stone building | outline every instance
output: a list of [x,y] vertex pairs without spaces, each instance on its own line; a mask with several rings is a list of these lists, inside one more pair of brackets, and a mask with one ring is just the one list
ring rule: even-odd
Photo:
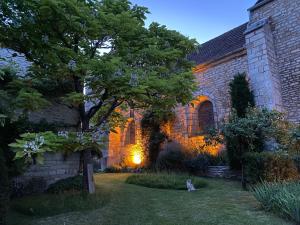
[[[292,122],[300,123],[300,0],[258,0],[254,6],[249,9],[249,21],[201,45],[198,51],[189,56],[190,60],[195,61],[196,65],[193,71],[198,84],[198,89],[194,94],[195,98],[194,107],[188,106],[179,106],[175,109],[176,117],[175,121],[167,127],[166,131],[170,137],[188,147],[193,147],[201,142],[206,127],[212,126],[217,127],[227,118],[230,110],[229,82],[239,73],[246,73],[255,96],[255,102],[257,106],[280,111],[286,113],[287,119]],[[110,134],[110,143],[108,157],[108,165],[117,163],[130,152],[130,146],[139,145],[140,133],[140,114],[134,113],[125,129],[120,129],[119,134]],[[136,135],[134,143],[125,142],[128,135]],[[132,158],[137,154],[133,151]]]

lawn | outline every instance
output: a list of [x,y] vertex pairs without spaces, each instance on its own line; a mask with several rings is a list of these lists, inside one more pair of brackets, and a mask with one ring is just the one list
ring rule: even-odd
[[275,215],[263,211],[249,192],[242,191],[239,183],[221,180],[206,179],[208,186],[204,187],[198,191],[190,193],[185,191],[158,189],[148,188],[124,183],[129,174],[100,174],[95,176],[97,191],[99,195],[105,196],[105,201],[101,201],[99,208],[86,211],[66,213],[54,216],[41,218],[25,216],[12,212],[10,216],[11,224],[42,225],[147,225],[232,225],[284,225],[293,224],[279,218]]

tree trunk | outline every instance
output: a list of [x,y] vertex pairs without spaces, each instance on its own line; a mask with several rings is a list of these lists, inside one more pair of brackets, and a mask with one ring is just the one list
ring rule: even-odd
[[[83,190],[91,194],[95,192],[95,187],[93,175],[93,167],[92,160],[91,149],[85,149],[83,153]],[[89,121],[87,120],[83,120],[82,126],[82,130],[83,132],[89,129]]]

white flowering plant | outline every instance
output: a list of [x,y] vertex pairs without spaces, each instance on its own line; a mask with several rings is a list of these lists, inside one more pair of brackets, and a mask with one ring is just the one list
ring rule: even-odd
[[59,131],[57,134],[50,131],[45,132],[37,133],[27,133],[23,134],[13,143],[9,145],[16,153],[15,158],[16,159],[24,158],[26,162],[30,164],[34,163],[42,164],[44,161],[44,153],[49,152],[61,152],[67,154],[74,152],[81,151],[88,149],[92,149],[100,153],[103,146],[104,138],[101,132],[77,132]]
[[48,132],[34,133],[26,133],[21,135],[19,139],[18,139],[13,143],[9,145],[16,153],[15,158],[16,159],[24,158],[27,163],[37,163],[42,164],[44,159],[43,154],[46,152],[54,152],[61,148],[63,145],[63,138],[58,136],[52,132],[50,131],[46,131]]

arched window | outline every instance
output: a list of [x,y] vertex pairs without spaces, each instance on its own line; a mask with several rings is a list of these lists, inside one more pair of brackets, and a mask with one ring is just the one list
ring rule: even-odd
[[125,145],[134,144],[136,144],[136,139],[135,135],[136,137],[135,127],[135,123],[136,122],[132,121],[130,122],[129,122],[126,132],[125,141]]
[[214,128],[215,123],[214,120],[214,116],[213,105],[209,100],[205,100],[201,102],[200,102],[193,113],[192,114],[192,121],[191,125],[190,136],[197,136],[206,134],[209,130],[209,129]]
[[214,128],[215,123],[214,120],[213,104],[209,101],[208,100],[203,102],[199,105],[198,112],[198,118],[199,132],[202,133],[206,133],[209,129]]

